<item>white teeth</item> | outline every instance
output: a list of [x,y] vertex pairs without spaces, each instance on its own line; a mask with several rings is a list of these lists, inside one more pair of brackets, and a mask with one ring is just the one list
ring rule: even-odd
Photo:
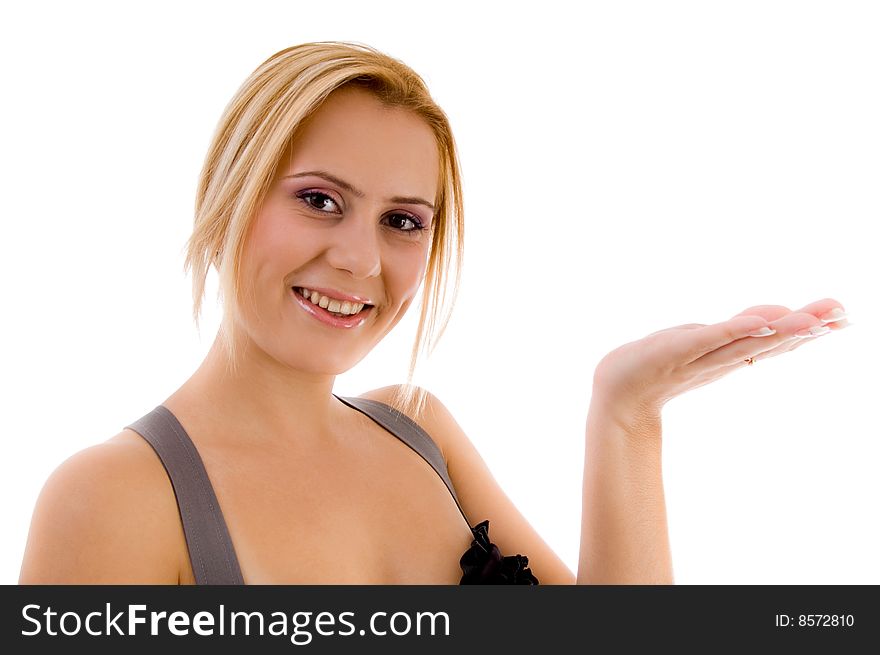
[[305,288],[298,288],[297,291],[305,298],[311,302],[331,312],[353,315],[359,313],[365,305],[362,303],[355,303],[348,301],[342,301],[329,298],[320,294],[316,291],[311,291]]

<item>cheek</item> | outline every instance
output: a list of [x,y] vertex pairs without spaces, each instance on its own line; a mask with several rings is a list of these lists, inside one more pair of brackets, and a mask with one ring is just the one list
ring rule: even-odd
[[247,251],[253,265],[250,272],[258,277],[268,276],[274,278],[286,274],[288,270],[278,271],[276,267],[297,265],[311,257],[310,249],[315,241],[308,235],[294,230],[291,222],[269,212],[259,216],[255,222],[248,241]]
[[273,254],[291,249],[291,247],[299,241],[289,238],[289,229],[284,223],[273,216],[269,214],[260,217],[255,223],[252,237],[253,249],[258,252]]
[[399,254],[398,258],[391,266],[389,270],[395,271],[393,292],[398,302],[404,301],[404,308],[408,306],[419,287],[425,274],[427,263],[427,257],[426,246],[422,244],[413,244],[412,247]]

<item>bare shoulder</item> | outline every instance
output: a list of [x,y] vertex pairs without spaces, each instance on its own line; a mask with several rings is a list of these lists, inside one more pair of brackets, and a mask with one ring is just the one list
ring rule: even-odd
[[[409,418],[418,424],[434,441],[440,449],[449,466],[450,453],[460,451],[464,448],[473,448],[471,442],[453,415],[440,399],[428,390],[420,387],[414,387],[424,392],[425,400],[420,412],[416,414],[410,414]],[[363,393],[359,397],[378,401],[392,406],[395,393],[405,385],[390,385]]]
[[[449,434],[448,425],[450,421],[454,423],[454,419],[440,400],[429,391],[420,387],[414,389],[421,389],[425,394],[425,401],[421,411],[417,414],[410,413],[408,417],[418,424],[435,442],[446,459],[446,448],[445,437]],[[395,394],[405,385],[389,385],[360,394],[360,398],[374,400],[392,406]]]
[[52,472],[42,488],[34,510],[20,575],[20,584],[177,584],[180,570],[180,541],[183,537],[172,487],[162,464],[148,443],[131,430],[124,430],[107,441],[81,450],[64,461]]
[[[472,526],[486,519],[490,519],[489,536],[504,555],[523,554],[529,557],[529,567],[542,584],[575,584],[576,576],[536,531],[499,484],[485,461],[448,408],[433,394],[426,390],[426,402],[418,416],[411,416],[431,437],[441,450],[446,461],[448,472],[462,507]],[[394,385],[371,391],[360,396],[389,404],[398,387]]]

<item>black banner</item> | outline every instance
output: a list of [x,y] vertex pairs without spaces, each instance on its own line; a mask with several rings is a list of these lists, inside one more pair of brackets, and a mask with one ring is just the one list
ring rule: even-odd
[[262,653],[340,653],[344,652],[421,653],[471,653],[487,647],[517,651],[548,648],[565,653],[610,647],[625,653],[649,645],[677,648],[698,647],[703,653],[738,648],[769,652],[820,652],[856,652],[855,647],[878,643],[880,632],[880,594],[877,586],[675,586],[252,586],[230,587],[94,586],[7,586],[0,589],[2,632],[0,643],[6,653],[86,652],[91,653],[194,652],[192,648],[226,646]]

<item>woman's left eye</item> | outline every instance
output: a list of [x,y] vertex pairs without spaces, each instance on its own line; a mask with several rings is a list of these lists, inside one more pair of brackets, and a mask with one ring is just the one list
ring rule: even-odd
[[408,228],[397,228],[401,231],[406,232],[417,232],[423,230],[424,227],[420,220],[416,217],[408,214],[397,213],[389,215],[389,220],[394,219],[399,219],[403,221],[408,221],[412,226]]

